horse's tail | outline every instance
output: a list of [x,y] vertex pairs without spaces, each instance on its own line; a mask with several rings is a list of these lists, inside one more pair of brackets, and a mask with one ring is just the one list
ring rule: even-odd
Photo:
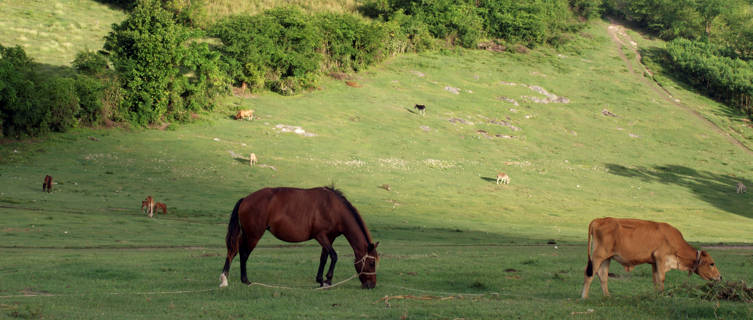
[[226,260],[221,277],[222,282],[221,286],[227,286],[227,275],[229,271],[232,260],[239,251],[239,243],[242,230],[239,221],[238,212],[240,205],[244,199],[242,197],[236,204],[231,214],[226,237],[227,255]]
[[226,243],[228,251],[228,256],[230,256],[231,251],[233,256],[238,252],[239,246],[239,239],[242,231],[239,223],[238,212],[241,202],[242,204],[243,199],[240,199],[236,204],[231,214],[230,221],[229,219],[228,229],[226,237]]
[[592,221],[589,225],[588,231],[587,252],[588,259],[587,266],[585,273],[587,277],[592,277],[593,275],[593,265],[591,259],[591,246],[592,240],[593,226],[592,226],[594,222]]

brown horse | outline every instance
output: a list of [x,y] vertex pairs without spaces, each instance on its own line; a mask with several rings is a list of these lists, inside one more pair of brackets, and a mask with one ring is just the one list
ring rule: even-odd
[[48,175],[46,175],[44,179],[43,186],[43,191],[50,192],[51,192],[52,186],[52,177]]
[[[362,284],[362,288],[374,288],[376,284],[376,265],[378,261],[377,244],[373,243],[370,234],[357,210],[343,195],[340,191],[331,187],[322,187],[310,189],[304,189],[279,187],[261,189],[238,201],[232,211],[226,237],[227,256],[221,277],[220,287],[227,287],[227,277],[231,263],[236,254],[240,254],[241,282],[250,285],[247,277],[246,266],[247,259],[267,229],[278,239],[289,242],[299,242],[315,239],[319,242],[322,248],[316,280],[323,287],[331,286],[334,268],[337,261],[337,255],[332,246],[333,241],[340,235],[344,235],[354,250],[355,260],[355,269]],[[327,257],[331,260],[325,281],[322,276]]]

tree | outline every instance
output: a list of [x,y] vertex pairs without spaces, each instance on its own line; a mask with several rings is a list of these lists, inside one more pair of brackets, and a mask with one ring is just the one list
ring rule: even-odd
[[175,22],[174,14],[163,7],[160,0],[138,0],[132,12],[122,23],[113,25],[113,29],[106,37],[104,49],[110,51],[113,63],[120,77],[124,91],[123,107],[127,118],[132,122],[142,125],[154,122],[164,115],[173,99],[181,96],[170,93],[179,74],[181,57],[184,51],[182,45],[189,37],[188,30]]
[[710,38],[711,32],[712,23],[715,18],[722,14],[725,7],[729,1],[721,0],[697,0],[696,5],[696,9],[700,15],[703,21],[707,38]]

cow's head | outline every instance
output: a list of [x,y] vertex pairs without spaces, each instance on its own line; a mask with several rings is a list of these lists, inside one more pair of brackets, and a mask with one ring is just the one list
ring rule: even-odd
[[708,253],[704,251],[698,251],[697,257],[695,262],[694,271],[696,273],[703,278],[707,280],[721,280],[721,275],[719,271],[716,266],[714,261]]

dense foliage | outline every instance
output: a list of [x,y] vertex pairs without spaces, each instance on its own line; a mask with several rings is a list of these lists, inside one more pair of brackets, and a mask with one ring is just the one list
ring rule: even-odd
[[[119,76],[124,93],[121,111],[124,117],[132,123],[144,125],[156,122],[167,117],[188,119],[188,112],[202,108],[201,103],[207,103],[211,95],[221,90],[223,81],[217,71],[218,56],[210,52],[205,45],[184,45],[192,36],[191,30],[176,22],[175,13],[164,8],[160,0],[140,0],[124,22],[113,26],[113,31],[108,34],[104,48],[110,52],[112,61]],[[187,72],[191,72],[193,77],[190,81],[184,78]],[[208,108],[212,105],[202,105]]]
[[753,116],[753,62],[740,59],[735,51],[729,48],[701,41],[695,41],[679,38],[668,42],[667,51],[673,67],[676,71],[697,88],[714,98],[737,107],[750,116]]
[[404,38],[397,25],[369,21],[347,14],[326,13],[313,16],[295,8],[277,8],[255,16],[236,16],[227,18],[219,22],[210,30],[210,34],[220,39],[223,45],[219,49],[223,54],[227,71],[234,81],[247,84],[252,89],[266,88],[282,94],[291,94],[301,90],[314,87],[322,72],[335,71],[357,71],[383,59],[394,52],[405,50]]
[[268,88],[287,95],[299,89],[312,87],[316,81],[317,71],[322,60],[322,56],[318,49],[323,39],[309,17],[300,10],[292,9],[275,9],[256,16],[236,16],[221,21],[211,30],[211,34],[221,40],[224,46],[220,49],[226,58],[229,67],[227,70],[236,81],[247,83],[252,88]]
[[753,52],[753,8],[750,1],[741,0],[605,0],[605,5],[609,14],[620,17],[644,27],[665,39],[670,40],[678,37],[682,37],[695,40],[703,38],[715,43],[723,44],[745,53],[749,58]]
[[551,1],[539,0],[531,1],[497,0],[452,1],[448,0],[369,0],[360,9],[366,15],[373,17],[381,17],[388,21],[394,20],[402,15],[408,15],[425,26],[433,37],[449,40],[465,47],[473,48],[483,38],[487,36],[512,42],[522,42],[531,46],[558,39],[562,33],[575,30],[581,25],[576,18],[576,15],[586,18],[598,17],[601,12],[601,0],[555,0]]

